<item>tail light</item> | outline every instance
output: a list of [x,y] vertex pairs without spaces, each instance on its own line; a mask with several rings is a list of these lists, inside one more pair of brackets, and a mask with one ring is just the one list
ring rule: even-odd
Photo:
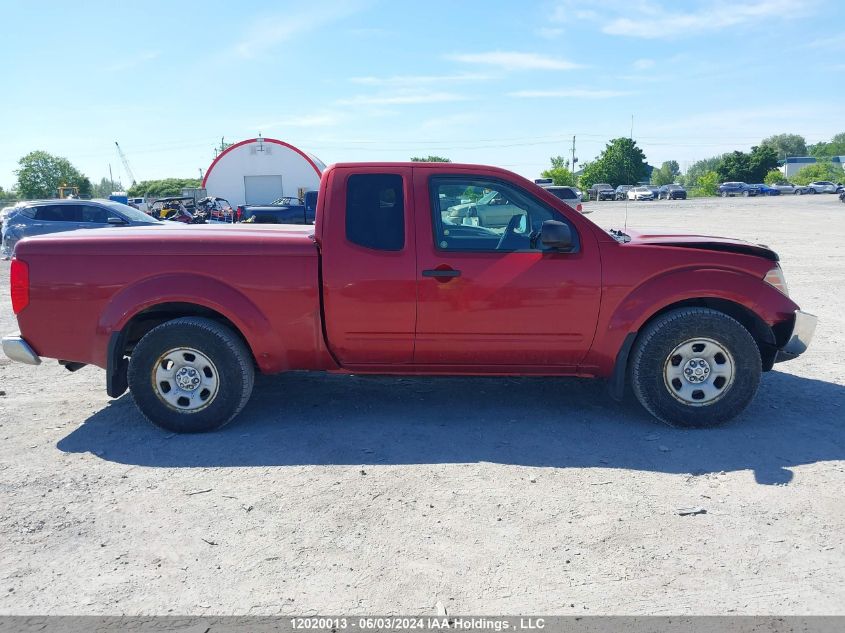
[[18,314],[28,306],[30,298],[30,291],[29,268],[26,262],[13,258],[11,262],[10,279],[12,308],[14,313]]
[[583,212],[582,210],[583,208],[581,203],[576,204],[576,208],[577,212],[581,213]]

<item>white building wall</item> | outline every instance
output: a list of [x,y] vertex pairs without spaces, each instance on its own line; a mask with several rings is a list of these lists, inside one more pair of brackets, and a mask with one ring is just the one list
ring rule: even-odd
[[[305,157],[294,149],[265,138],[260,144],[256,139],[229,148],[213,162],[206,173],[204,184],[208,195],[226,198],[233,206],[245,204],[245,176],[281,176],[283,196],[296,196],[301,188],[308,190],[318,190],[321,175]],[[324,168],[323,162],[315,161],[319,168]],[[260,203],[269,203],[273,200],[267,200]]]

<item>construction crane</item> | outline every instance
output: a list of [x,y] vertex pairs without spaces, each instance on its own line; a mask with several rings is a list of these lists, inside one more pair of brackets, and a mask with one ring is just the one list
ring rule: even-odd
[[129,164],[128,160],[121,149],[117,141],[115,141],[115,145],[120,158],[121,159],[128,177],[131,182],[129,186],[133,186],[136,184],[136,180]]

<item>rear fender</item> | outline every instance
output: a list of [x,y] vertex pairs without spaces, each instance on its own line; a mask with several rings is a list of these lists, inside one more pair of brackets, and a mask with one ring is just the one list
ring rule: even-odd
[[215,311],[230,321],[244,338],[261,370],[269,373],[286,369],[283,355],[284,345],[267,318],[251,300],[238,290],[211,277],[194,274],[174,274],[151,277],[129,286],[116,293],[101,314],[97,327],[97,344],[103,347],[98,352],[98,356],[106,357],[112,333],[121,333],[134,316],[154,306],[167,303],[181,303],[192,304]]

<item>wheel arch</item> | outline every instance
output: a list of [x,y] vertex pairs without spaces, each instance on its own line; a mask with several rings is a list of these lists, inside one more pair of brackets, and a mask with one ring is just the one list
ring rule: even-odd
[[770,371],[773,366],[778,347],[777,337],[773,329],[766,323],[762,317],[749,308],[735,301],[723,298],[702,296],[680,300],[666,305],[655,311],[646,318],[634,332],[627,333],[617,354],[609,383],[611,396],[619,401],[623,398],[626,385],[631,351],[642,332],[656,319],[669,312],[686,307],[702,307],[715,310],[733,318],[747,329],[758,346],[762,363],[762,371]]

